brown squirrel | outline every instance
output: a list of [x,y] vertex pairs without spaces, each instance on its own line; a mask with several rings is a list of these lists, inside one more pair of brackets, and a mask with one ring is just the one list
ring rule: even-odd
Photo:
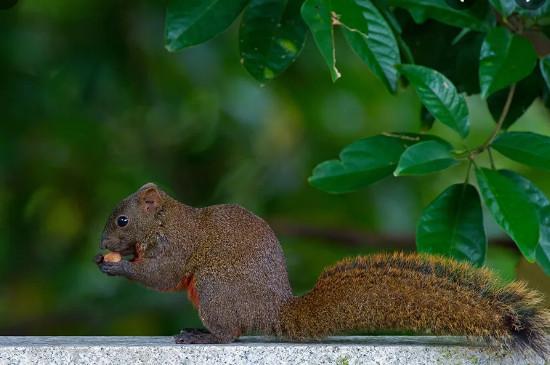
[[274,233],[265,221],[238,205],[218,205],[195,209],[179,202],[150,182],[122,201],[108,218],[99,247],[131,257],[110,263],[101,255],[96,256],[97,265],[105,274],[123,276],[158,291],[173,291],[186,290],[208,331],[183,331],[175,337],[177,343],[229,343],[242,334],[253,332],[296,340],[318,339],[347,331],[369,331],[394,330],[443,335],[481,336],[493,344],[499,344],[508,349],[531,349],[544,356],[548,355],[549,347],[546,331],[550,328],[550,312],[542,306],[542,296],[518,281],[504,286],[486,269],[480,269],[442,257],[397,253],[345,259],[324,271],[313,289],[302,297],[294,297],[290,288],[283,251]]

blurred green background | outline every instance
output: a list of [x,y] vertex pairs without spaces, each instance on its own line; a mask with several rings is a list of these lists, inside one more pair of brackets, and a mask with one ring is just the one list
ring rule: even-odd
[[[297,63],[278,80],[263,86],[254,81],[239,64],[235,26],[213,41],[178,54],[170,54],[163,49],[164,3],[153,1],[24,1],[0,13],[0,335],[171,335],[183,327],[200,326],[200,321],[183,293],[157,293],[121,278],[103,276],[93,262],[105,220],[117,202],[151,180],[180,200],[196,207],[225,202],[242,204],[270,222],[282,241],[295,293],[302,293],[312,286],[322,267],[344,256],[383,250],[414,250],[415,223],[423,207],[450,183],[463,181],[465,171],[461,165],[443,173],[421,178],[386,179],[359,193],[338,196],[325,194],[307,185],[307,177],[318,162],[335,157],[342,147],[356,139],[384,131],[418,131],[420,103],[412,90],[402,90],[397,97],[389,95],[381,84],[347,48],[338,48],[338,63],[344,77],[334,84],[311,41]],[[550,295],[550,281],[536,265],[526,263],[489,217],[484,215],[490,239],[488,264],[506,281],[518,277]],[[486,138],[493,126],[490,114],[478,98],[468,98],[474,124],[469,142],[472,146]],[[536,103],[512,129],[550,134],[550,116],[542,106]],[[550,194],[550,173],[531,170],[501,158],[498,166],[515,168]],[[436,123],[435,133],[457,141],[452,132]]]

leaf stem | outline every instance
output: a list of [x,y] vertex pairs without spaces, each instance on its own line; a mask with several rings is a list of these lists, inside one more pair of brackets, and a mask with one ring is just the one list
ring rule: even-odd
[[496,126],[491,135],[482,146],[485,150],[493,141],[502,128],[504,122],[507,116],[510,109],[514,94],[515,94],[516,84],[512,84],[508,93],[507,98],[498,121]]
[[[476,148],[465,153],[468,159],[472,160],[478,155],[488,149],[489,147],[503,127],[504,122],[509,112],[516,88],[516,84],[513,84],[510,88],[504,105],[499,118],[495,127],[491,134],[483,144]],[[492,163],[492,156],[490,156],[491,161]]]
[[467,185],[469,182],[470,175],[472,166],[473,164],[473,160],[469,160],[468,166],[467,168],[466,177],[464,183],[464,185]]
[[493,157],[491,148],[489,147],[488,146],[487,150],[490,163],[491,168],[494,170],[496,170],[496,169]]

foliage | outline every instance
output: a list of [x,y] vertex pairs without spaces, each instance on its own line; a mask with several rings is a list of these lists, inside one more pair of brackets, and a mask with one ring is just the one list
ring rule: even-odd
[[[540,42],[530,35],[544,33],[550,20],[550,9],[547,5],[522,7],[512,0],[461,2],[431,0],[254,0],[235,3],[211,1],[207,17],[224,22],[203,22],[206,6],[198,7],[192,2],[172,0],[168,6],[166,47],[172,52],[198,42],[195,36],[189,35],[186,42],[174,42],[173,34],[183,34],[190,28],[201,28],[200,34],[216,35],[238,16],[241,5],[245,7],[240,27],[239,44],[243,64],[253,77],[263,83],[281,74],[299,55],[304,43],[306,25],[335,82],[343,75],[337,62],[335,30],[341,31],[347,44],[372,71],[390,93],[397,93],[399,81],[410,84],[416,91],[424,109],[424,131],[432,128],[435,120],[456,131],[463,141],[458,145],[429,134],[386,133],[361,139],[343,148],[339,159],[322,162],[313,171],[309,184],[329,193],[344,193],[358,190],[388,176],[422,175],[439,172],[459,163],[468,166],[464,184],[451,185],[424,210],[418,222],[416,247],[423,252],[436,252],[480,265],[484,263],[487,242],[483,226],[482,201],[501,228],[513,239],[526,259],[531,262],[536,261],[548,273],[550,252],[547,237],[547,201],[542,192],[524,177],[510,171],[496,171],[492,150],[520,163],[543,169],[550,169],[550,137],[530,132],[507,131],[535,99],[548,94],[550,61],[542,54],[539,61]],[[484,142],[475,147],[466,147],[466,141],[473,121],[465,97],[479,93],[487,104],[496,122],[494,130]],[[469,183],[471,169],[475,169],[481,199],[475,187]],[[480,155],[489,155],[490,168],[482,167]],[[459,53],[467,62],[454,62],[460,60]],[[443,42],[433,42],[438,36]],[[422,34],[430,31],[431,38]],[[439,56],[446,53],[452,57]]]

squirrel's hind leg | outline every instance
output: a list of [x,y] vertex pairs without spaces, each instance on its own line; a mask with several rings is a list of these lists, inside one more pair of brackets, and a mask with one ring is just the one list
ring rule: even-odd
[[229,338],[217,336],[204,329],[183,329],[179,334],[174,336],[175,342],[178,344],[213,344],[228,343],[232,342],[235,338]]

